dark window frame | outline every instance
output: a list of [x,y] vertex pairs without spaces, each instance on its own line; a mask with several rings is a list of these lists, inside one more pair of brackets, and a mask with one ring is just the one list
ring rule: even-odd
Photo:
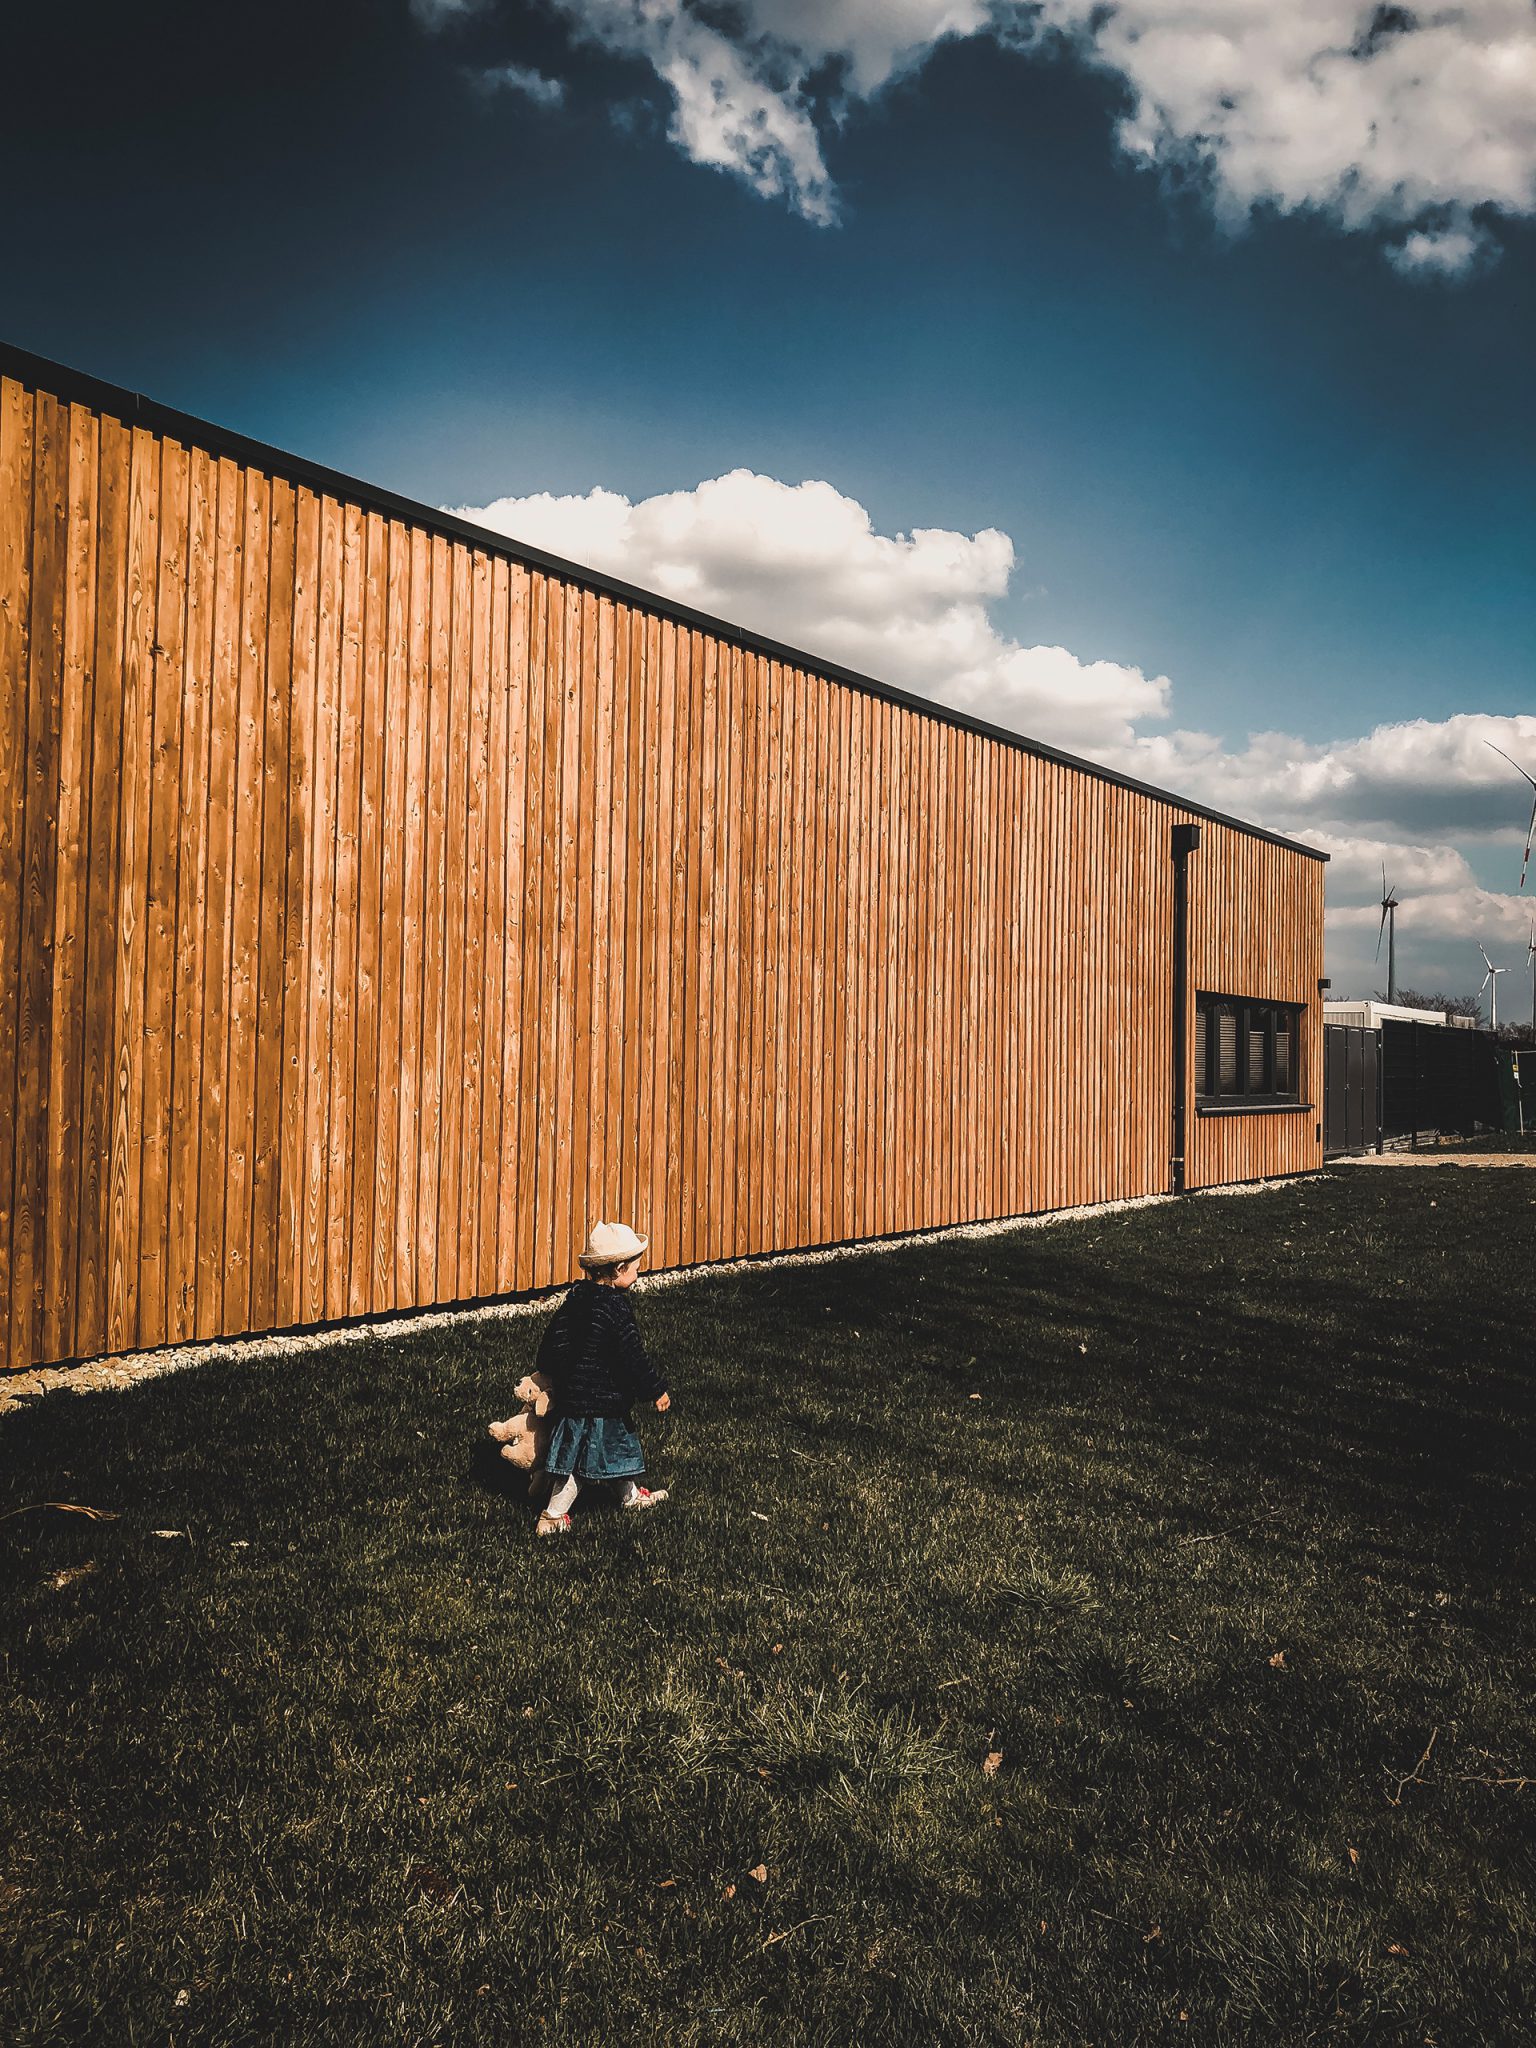
[[[1310,1108],[1301,1098],[1303,1020],[1305,1005],[1201,991],[1195,996],[1194,1087],[1197,1113],[1230,1113],[1248,1110],[1293,1110]],[[1213,1027],[1219,1014],[1228,1009],[1234,1012],[1237,1047],[1236,1087],[1221,1087],[1219,1031]],[[1274,1087],[1277,1030],[1282,1018],[1289,1018],[1291,1034],[1291,1085],[1284,1090]],[[1261,1087],[1250,1089],[1250,1035],[1255,1029],[1263,1032]]]

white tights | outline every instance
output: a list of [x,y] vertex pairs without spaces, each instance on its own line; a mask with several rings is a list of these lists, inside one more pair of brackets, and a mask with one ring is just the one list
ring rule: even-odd
[[[558,1518],[569,1512],[580,1490],[577,1478],[574,1473],[561,1480],[551,1494],[545,1511],[551,1518]],[[634,1479],[626,1479],[620,1482],[620,1504],[626,1507],[637,1496],[639,1489]]]

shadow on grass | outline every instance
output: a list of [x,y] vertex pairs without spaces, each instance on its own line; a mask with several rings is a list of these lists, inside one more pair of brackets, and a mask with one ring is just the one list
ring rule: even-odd
[[498,1446],[483,1434],[472,1438],[469,1443],[465,1476],[469,1488],[494,1499],[525,1506],[530,1505],[530,1474],[515,1468],[501,1456]]

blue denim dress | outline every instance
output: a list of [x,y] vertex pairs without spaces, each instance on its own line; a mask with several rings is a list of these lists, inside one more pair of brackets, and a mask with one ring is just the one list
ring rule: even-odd
[[640,1477],[645,1471],[644,1453],[639,1439],[627,1417],[563,1416],[554,1423],[543,1469],[551,1476],[566,1477],[574,1473],[578,1479],[593,1481],[630,1479]]

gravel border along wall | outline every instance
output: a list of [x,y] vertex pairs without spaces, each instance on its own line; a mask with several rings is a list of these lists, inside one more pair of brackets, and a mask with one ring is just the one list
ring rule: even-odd
[[[449,1309],[431,1309],[309,1330],[169,1347],[90,1362],[31,1368],[0,1378],[0,1417],[45,1394],[60,1392],[82,1394],[125,1391],[152,1379],[214,1361],[260,1364],[364,1342],[382,1342],[469,1323],[510,1320],[548,1312],[556,1289],[536,1296]],[[1142,1209],[1181,1199],[1171,1194],[1157,1194],[887,1238],[674,1270],[643,1277],[637,1285],[643,1293],[763,1266],[808,1265],[902,1249],[918,1244],[985,1238]],[[1291,1183],[1300,1176],[1195,1191],[1210,1196],[1259,1193]]]

